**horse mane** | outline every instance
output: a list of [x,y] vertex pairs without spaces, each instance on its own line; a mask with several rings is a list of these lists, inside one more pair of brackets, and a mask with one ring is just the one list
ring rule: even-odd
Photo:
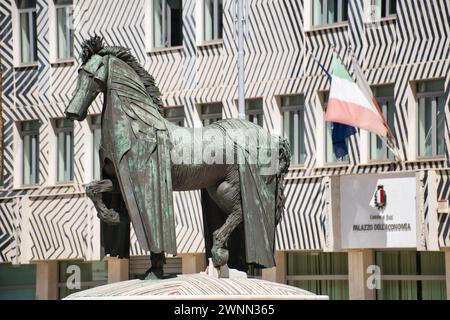
[[130,49],[119,46],[104,46],[103,38],[95,35],[89,39],[84,41],[82,45],[82,51],[81,55],[82,65],[86,64],[92,56],[96,54],[101,56],[112,55],[129,65],[137,74],[140,78],[149,96],[156,105],[159,112],[163,115],[163,106],[161,98],[161,94],[158,88],[155,84],[154,78],[143,68],[135,57],[131,54]]

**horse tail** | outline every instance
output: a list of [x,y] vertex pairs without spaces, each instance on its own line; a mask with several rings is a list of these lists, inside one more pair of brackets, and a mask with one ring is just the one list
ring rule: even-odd
[[289,141],[285,138],[279,136],[279,169],[277,173],[277,182],[276,199],[275,226],[281,221],[282,215],[284,211],[284,207],[286,199],[284,194],[285,182],[284,176],[285,177],[288,171],[290,164],[291,153],[290,152],[290,146]]

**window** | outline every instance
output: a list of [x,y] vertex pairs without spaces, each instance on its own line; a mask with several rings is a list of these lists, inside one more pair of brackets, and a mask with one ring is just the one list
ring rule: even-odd
[[21,123],[21,130],[23,150],[23,185],[33,185],[38,184],[39,176],[39,121],[27,121]]
[[[325,140],[324,138],[325,146],[325,163],[329,164],[338,163],[345,163],[349,162],[349,156],[347,155],[341,158],[337,159],[334,152],[333,147],[332,135],[333,129],[333,123],[331,122],[324,122],[325,132],[324,131]],[[321,93],[323,106],[324,113],[325,113],[327,106],[329,96],[329,92],[328,91]]]
[[55,0],[56,17],[57,33],[57,55],[58,59],[67,59],[73,57],[73,24],[72,26],[73,11],[72,7],[73,1],[71,0]]
[[164,115],[167,120],[176,125],[180,126],[184,126],[184,122],[185,116],[184,108],[183,106],[180,106],[176,107],[168,107],[164,109]]
[[331,300],[344,300],[349,299],[348,274],[348,260],[347,253],[287,253],[287,284],[301,288],[319,295],[328,295]]
[[283,131],[284,135],[290,142],[292,162],[294,164],[303,164],[306,156],[304,136],[305,132],[304,118],[305,116],[304,97],[300,95],[288,96],[281,97],[281,109],[283,124]]
[[222,119],[222,104],[220,103],[215,103],[211,104],[207,104],[201,105],[201,119],[204,127],[205,126],[206,126]]
[[[380,108],[391,130],[394,128],[395,101],[394,100],[394,87],[395,86],[391,85],[376,87],[373,90],[374,95],[376,98]],[[393,160],[394,156],[392,152],[386,145],[386,143],[375,134],[370,134],[370,152],[371,160],[379,161],[388,160]]]
[[223,19],[223,0],[204,0],[204,4],[203,8],[204,14],[203,13],[204,21],[204,32],[203,36],[205,41],[211,41],[218,40],[222,39]]
[[36,264],[26,264],[12,265],[8,263],[2,263],[0,266],[0,300],[35,300],[36,278]]
[[153,0],[153,48],[164,48],[182,45],[182,0]]
[[313,0],[313,25],[316,26],[331,24],[346,21],[348,20],[348,0]]
[[444,80],[434,80],[432,81],[419,82],[417,86],[418,112],[418,153],[419,157],[430,157],[445,156],[445,115]]
[[262,127],[263,125],[263,112],[262,99],[250,99],[245,101],[245,105],[246,119],[249,121]]
[[378,19],[386,18],[396,14],[397,12],[396,6],[398,1],[394,0],[370,0],[371,2],[371,8],[370,12],[371,14],[371,18],[375,20]]
[[[61,261],[58,266],[59,272],[59,279],[58,283],[59,299],[62,299],[71,294],[84,290],[107,284],[108,280],[108,265],[107,261],[91,261],[87,262],[73,261]],[[72,284],[73,282],[72,275],[75,270],[79,270],[79,274],[81,278],[80,289],[69,288],[67,284]]]
[[100,180],[101,178],[101,173],[100,158],[99,154],[101,137],[101,115],[95,115],[91,117],[91,125],[93,141],[93,180]]
[[37,62],[37,49],[36,26],[36,0],[18,0],[17,4],[19,17],[20,33],[20,62],[23,64]]
[[57,136],[57,182],[66,182],[73,181],[73,167],[74,163],[73,158],[74,153],[73,152],[74,147],[73,142],[73,122],[65,119],[56,119],[56,127],[55,131]]
[[381,269],[381,289],[377,291],[377,300],[425,300],[446,299],[445,268],[444,253],[440,252],[389,251],[380,251],[375,254],[376,263]]

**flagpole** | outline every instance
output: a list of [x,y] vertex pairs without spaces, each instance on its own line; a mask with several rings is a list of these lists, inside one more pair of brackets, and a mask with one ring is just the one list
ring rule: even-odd
[[339,53],[337,49],[335,44],[332,41],[331,43],[331,47],[333,51],[333,52],[342,63],[344,65],[345,65],[348,70],[349,68],[344,63],[344,59]]
[[237,0],[236,4],[237,8],[237,31],[238,39],[237,43],[238,51],[238,115],[239,119],[246,119],[245,110],[245,85],[244,54],[244,19],[245,21],[244,12],[244,0]]

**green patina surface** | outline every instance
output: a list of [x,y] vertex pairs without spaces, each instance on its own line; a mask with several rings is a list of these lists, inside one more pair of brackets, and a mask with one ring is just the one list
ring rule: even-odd
[[[221,250],[213,252],[213,257],[219,257],[221,261],[228,262],[227,241],[236,226],[228,221],[221,221],[218,217],[238,215],[243,217],[243,235],[234,242],[239,247],[236,251],[246,251],[238,258],[245,262],[268,267],[274,266],[275,229],[283,209],[283,178],[289,165],[289,146],[286,140],[279,137],[272,137],[267,131],[247,121],[233,119],[223,120],[208,126],[222,133],[225,142],[242,162],[231,164],[224,171],[222,165],[212,165],[208,174],[202,173],[202,168],[208,164],[190,164],[181,168],[186,171],[178,176],[178,180],[199,179],[193,183],[173,180],[172,173],[173,167],[170,151],[172,146],[171,135],[177,127],[169,123],[162,117],[160,95],[152,77],[142,69],[126,49],[118,47],[103,47],[95,37],[83,47],[83,61],[87,72],[80,73],[79,90],[68,108],[71,114],[85,114],[88,106],[100,91],[104,89],[105,101],[102,116],[102,135],[101,152],[103,164],[113,163],[105,175],[113,181],[113,191],[122,195],[123,201],[112,197],[105,197],[111,204],[112,208],[120,213],[129,216],[141,248],[156,254],[163,252],[177,254],[177,246],[172,191],[173,184],[182,185],[188,190],[190,185],[200,186],[202,193],[203,216],[207,246],[213,245]],[[267,154],[275,141],[283,162],[282,166],[269,175],[263,174],[264,166],[259,156]],[[116,227],[103,226],[103,239],[122,239],[129,236],[129,226],[127,220]],[[231,185],[230,192],[239,192],[230,200],[224,194],[211,205],[211,194],[218,194],[217,189],[207,196],[213,185],[216,189],[224,180]],[[202,155],[206,145],[194,139],[189,147],[195,156]],[[218,206],[223,201],[231,201],[232,212],[226,212]],[[118,244],[119,256],[129,255],[129,247]],[[222,236],[213,236],[213,232],[221,226],[225,228]],[[216,176],[217,185],[209,184],[207,175]],[[242,136],[230,134],[234,129],[245,129]],[[258,146],[255,154],[248,146]],[[188,134],[194,135],[194,129],[186,129]],[[223,177],[214,171],[223,169]],[[214,226],[212,230],[206,230],[206,226]],[[104,88],[98,84],[105,81]],[[86,79],[86,73],[92,74]]]

